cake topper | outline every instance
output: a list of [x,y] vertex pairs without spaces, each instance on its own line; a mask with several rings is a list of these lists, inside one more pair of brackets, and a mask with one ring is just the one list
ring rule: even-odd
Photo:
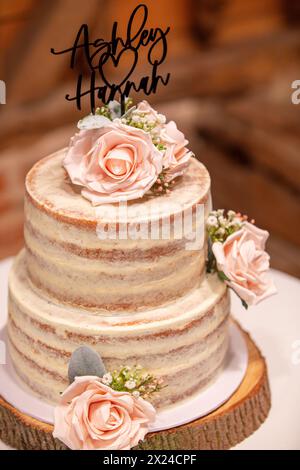
[[[167,73],[164,77],[158,74],[158,68],[165,61],[167,54],[167,36],[171,27],[163,29],[159,27],[147,29],[148,9],[145,4],[140,4],[133,11],[129,19],[125,38],[120,37],[118,33],[118,22],[114,22],[110,40],[106,41],[102,38],[90,39],[88,24],[82,24],[79,29],[73,45],[69,48],[58,51],[51,47],[51,53],[57,55],[70,53],[70,67],[74,70],[76,66],[82,68],[82,62],[78,61],[79,52],[83,52],[84,62],[90,71],[89,84],[85,89],[84,73],[81,69],[77,81],[76,91],[74,95],[67,94],[65,98],[69,101],[75,101],[77,108],[81,110],[82,97],[89,97],[91,112],[94,113],[97,106],[96,101],[100,100],[106,105],[117,96],[120,98],[122,114],[124,114],[126,97],[133,91],[143,91],[147,96],[156,93],[159,82],[167,86],[171,73]],[[147,60],[151,73],[140,78],[138,82],[133,81],[132,76],[139,62],[141,48],[147,48]],[[114,82],[110,79],[108,71],[112,69],[116,72],[119,68],[118,81]],[[125,71],[123,65],[126,61],[128,66]],[[97,80],[101,79],[101,85]]]

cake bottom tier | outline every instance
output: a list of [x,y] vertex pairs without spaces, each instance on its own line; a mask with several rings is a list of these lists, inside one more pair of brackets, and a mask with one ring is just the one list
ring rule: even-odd
[[154,405],[160,408],[177,402],[197,392],[215,378],[224,363],[228,345],[228,321],[230,308],[229,295],[225,285],[214,275],[208,275],[198,288],[178,300],[155,309],[131,313],[117,312],[99,313],[60,303],[33,287],[27,277],[25,251],[21,251],[14,263],[9,278],[9,313],[8,330],[10,354],[16,370],[21,379],[36,393],[51,402],[59,402],[60,394],[68,385],[67,373],[68,365],[72,352],[81,345],[88,345],[100,354],[108,371],[118,368],[123,365],[130,366],[139,364],[147,371],[163,379],[165,387],[153,401]]

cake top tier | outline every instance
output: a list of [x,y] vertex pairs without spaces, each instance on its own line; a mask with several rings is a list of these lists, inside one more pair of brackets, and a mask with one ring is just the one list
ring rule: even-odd
[[26,180],[26,195],[34,206],[56,219],[71,224],[95,227],[99,221],[106,223],[114,222],[117,216],[120,222],[135,223],[145,220],[159,220],[190,208],[194,208],[196,204],[207,204],[210,194],[210,177],[206,168],[194,158],[190,159],[188,166],[183,176],[179,177],[168,193],[154,195],[147,193],[141,198],[121,203],[123,210],[118,203],[105,204],[95,207],[86,198],[82,197],[80,187],[72,183],[63,165],[64,160],[67,150],[63,149],[35,164],[28,174]]

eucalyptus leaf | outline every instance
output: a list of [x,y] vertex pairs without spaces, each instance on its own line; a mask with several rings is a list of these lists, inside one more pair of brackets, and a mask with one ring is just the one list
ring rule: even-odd
[[72,383],[76,377],[81,376],[95,376],[102,377],[106,372],[106,370],[100,355],[88,346],[81,346],[75,350],[72,354],[69,364],[68,371],[69,382]]
[[112,120],[117,118],[121,118],[121,105],[118,101],[114,100],[108,103],[108,108],[110,112],[111,118]]

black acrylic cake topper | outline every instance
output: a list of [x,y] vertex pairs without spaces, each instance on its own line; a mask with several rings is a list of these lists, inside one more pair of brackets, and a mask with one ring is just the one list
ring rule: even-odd
[[[118,23],[114,21],[110,42],[100,38],[90,41],[88,25],[84,24],[80,27],[72,47],[56,52],[53,47],[50,52],[57,55],[71,52],[70,66],[73,70],[77,62],[77,50],[83,50],[85,60],[90,72],[90,83],[88,89],[83,90],[83,71],[78,75],[76,91],[74,97],[68,94],[64,97],[69,101],[76,101],[77,108],[81,111],[81,99],[89,95],[91,112],[94,113],[96,108],[96,100],[100,100],[107,105],[118,93],[121,103],[121,114],[124,114],[126,97],[133,91],[142,91],[147,95],[156,93],[159,81],[164,85],[168,84],[170,77],[170,72],[164,78],[158,74],[158,68],[164,61],[167,55],[167,35],[170,30],[170,26],[164,30],[159,27],[146,29],[146,25],[148,17],[148,7],[144,4],[140,4],[133,11],[128,21],[126,39],[118,36]],[[130,79],[139,61],[139,49],[148,46],[147,61],[151,68],[151,75],[144,76],[136,83]],[[107,66],[112,66],[115,70],[126,56],[129,66],[117,83],[111,83],[107,75]],[[99,76],[103,83],[100,87],[96,81]]]

